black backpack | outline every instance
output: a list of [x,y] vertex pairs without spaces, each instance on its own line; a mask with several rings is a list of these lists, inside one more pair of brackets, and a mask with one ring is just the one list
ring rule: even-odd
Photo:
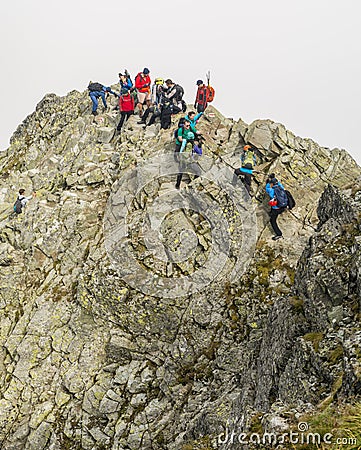
[[90,83],[88,87],[89,91],[91,92],[98,91],[102,91],[103,89],[103,85],[99,83],[95,82],[97,83]]
[[279,208],[283,208],[287,207],[288,203],[288,198],[286,193],[284,189],[283,189],[278,185],[277,185],[273,187],[274,191],[275,197],[277,201],[277,205]]
[[285,190],[285,192],[287,196],[288,203],[287,206],[289,210],[290,208],[290,210],[294,208],[296,204],[296,203],[291,193],[287,190]]
[[181,101],[184,94],[184,90],[183,87],[177,84],[175,85],[176,91],[175,98],[177,102],[179,102]]
[[23,209],[22,201],[21,203],[22,198],[18,197],[15,203],[14,202],[14,206],[13,208],[15,213],[18,214],[22,213],[22,207]]

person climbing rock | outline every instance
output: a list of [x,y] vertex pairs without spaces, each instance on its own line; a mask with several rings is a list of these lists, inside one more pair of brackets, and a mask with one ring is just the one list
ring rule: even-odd
[[253,170],[257,163],[257,159],[255,154],[256,148],[250,145],[245,145],[242,153],[240,158],[241,160],[241,168],[234,170],[234,175],[233,184],[235,184],[238,177],[240,177],[246,188],[248,194],[250,194],[252,177]]
[[19,192],[17,199],[14,205],[14,213],[18,214],[22,213],[22,209],[25,208],[29,200],[30,200],[36,196],[36,192],[34,191],[31,196],[26,197],[25,194],[25,189],[20,189]]
[[267,180],[266,191],[270,198],[269,205],[271,206],[270,217],[270,222],[272,227],[275,234],[272,238],[273,240],[277,240],[282,238],[282,232],[278,226],[277,222],[278,216],[284,212],[287,206],[288,202],[284,187],[275,177],[272,173]]
[[149,108],[151,100],[151,80],[149,74],[150,72],[148,68],[144,68],[143,71],[138,73],[135,78],[135,87],[137,91],[137,95],[138,99],[137,107],[139,112],[139,116],[142,117],[143,111],[143,105],[146,104]]
[[[199,142],[195,143],[195,136],[193,132],[189,130],[189,124],[185,122],[183,129],[183,136],[178,136],[182,139],[179,151],[176,155],[179,165],[179,174],[178,172],[175,188],[180,190],[181,181],[184,173],[188,171],[194,174],[196,179],[200,174],[200,170],[197,164],[197,160],[201,154],[201,150],[199,146],[198,147]],[[194,151],[195,147],[197,148],[197,151]]]
[[90,82],[88,86],[89,94],[90,97],[92,101],[92,113],[94,116],[97,115],[98,99],[101,98],[104,106],[105,111],[107,108],[106,98],[105,96],[108,92],[112,94],[118,98],[118,94],[112,91],[110,87],[107,87],[99,83],[94,83]]
[[132,114],[134,114],[134,109],[135,105],[134,98],[130,93],[128,89],[123,87],[121,91],[121,95],[119,99],[119,108],[121,117],[117,127],[117,133],[120,133],[123,125],[125,121],[127,121]]
[[204,112],[207,107],[207,87],[204,83],[203,80],[197,80],[196,84],[198,85],[196,97],[194,105],[198,113],[203,112]]
[[190,122],[190,128],[191,130],[196,136],[201,134],[197,131],[196,126],[198,122],[198,121],[204,113],[205,112],[201,112],[197,114],[193,111],[191,111],[185,116],[184,120]]

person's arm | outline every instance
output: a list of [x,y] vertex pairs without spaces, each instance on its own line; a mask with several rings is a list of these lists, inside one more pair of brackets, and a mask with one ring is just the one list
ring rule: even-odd
[[274,190],[270,185],[270,183],[267,183],[266,186],[266,191],[270,198],[273,199],[274,197]]
[[194,121],[200,120],[198,119],[205,113],[201,112],[194,117]]
[[184,141],[183,140],[183,129],[180,127],[178,130],[177,137],[180,142]]

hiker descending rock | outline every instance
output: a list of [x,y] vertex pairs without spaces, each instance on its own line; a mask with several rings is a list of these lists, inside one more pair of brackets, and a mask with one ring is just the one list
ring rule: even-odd
[[118,98],[118,94],[112,91],[110,87],[103,86],[103,85],[97,82],[94,83],[90,82],[88,86],[89,94],[90,97],[92,101],[92,115],[97,115],[98,99],[101,98],[104,106],[105,111],[107,108],[106,98],[105,96],[108,92],[112,94]]
[[234,173],[233,184],[237,183],[236,182],[237,178],[240,178],[244,184],[249,195],[250,193],[251,185],[253,170],[257,163],[257,159],[255,154],[256,148],[250,145],[245,145],[242,153],[240,158],[241,160],[241,167],[235,170]]
[[184,120],[190,122],[190,128],[191,130],[196,136],[201,134],[197,131],[196,126],[198,122],[198,121],[204,113],[202,112],[201,112],[197,114],[193,111],[191,111],[185,116]]
[[129,117],[133,114],[134,114],[134,109],[135,105],[134,98],[130,93],[130,91],[126,88],[122,88],[121,93],[121,95],[119,99],[119,108],[121,117],[117,127],[117,132],[120,133],[122,127],[125,121],[127,121]]
[[208,103],[207,102],[207,87],[204,83],[203,80],[197,80],[197,83],[196,83],[198,87],[197,91],[196,98],[194,105],[198,113],[203,112],[204,112],[207,107]]
[[278,216],[284,212],[288,204],[288,200],[287,195],[283,186],[280,182],[276,179],[274,174],[271,174],[267,181],[266,187],[266,191],[270,198],[269,204],[271,207],[270,218],[270,222],[275,234],[271,239],[276,240],[282,238],[282,232],[277,224],[277,220]]
[[149,74],[150,72],[148,68],[144,68],[143,71],[138,73],[135,78],[135,87],[137,91],[137,96],[138,100],[137,107],[139,111],[139,116],[142,117],[143,111],[143,105],[146,104],[149,108],[151,100],[151,80]]
[[200,169],[197,163],[198,158],[202,155],[202,150],[200,144],[200,142],[195,140],[196,138],[193,132],[188,130],[190,126],[188,122],[185,122],[184,125],[182,135],[178,137],[182,139],[180,145],[179,152],[174,153],[179,164],[179,173],[178,173],[175,187],[179,190],[184,171],[185,172],[190,172],[194,174],[196,179],[200,174]]
[[36,192],[34,191],[31,196],[26,197],[25,194],[25,189],[20,189],[19,192],[19,194],[13,208],[15,213],[18,214],[22,213],[22,209],[25,208],[29,200],[30,200],[36,196]]
[[165,96],[173,105],[173,113],[175,114],[181,111],[185,112],[186,110],[186,105],[184,101],[182,99],[184,94],[184,90],[179,84],[175,84],[171,79],[167,79],[165,82],[167,89]]

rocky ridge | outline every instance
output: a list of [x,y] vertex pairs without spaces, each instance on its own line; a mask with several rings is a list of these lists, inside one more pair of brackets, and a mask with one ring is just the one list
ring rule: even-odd
[[[109,111],[92,118],[87,94],[74,91],[61,98],[51,94],[44,97],[35,110],[14,133],[9,149],[0,156],[0,343],[0,442],[3,449],[180,449],[235,448],[232,443],[220,444],[216,437],[227,428],[246,431],[286,429],[305,412],[314,411],[323,404],[341,400],[348,402],[359,394],[361,370],[360,295],[360,168],[344,150],[322,148],[311,140],[297,137],[282,125],[268,120],[246,123],[225,118],[212,107],[207,121],[201,121],[199,127],[206,138],[205,155],[212,159],[215,168],[236,167],[243,142],[251,142],[261,150],[261,160],[253,187],[254,199],[247,203],[257,217],[256,246],[247,271],[235,281],[222,283],[216,280],[192,295],[168,298],[144,294],[125,283],[106,252],[104,218],[112,193],[125,172],[160,153],[171,154],[173,130],[159,130],[158,124],[143,130],[131,116],[120,139],[113,136],[117,113]],[[163,231],[171,248],[184,228],[191,228],[199,237],[195,257],[178,264],[166,264],[148,253],[138,229],[132,235],[132,248],[145,269],[176,281],[181,276],[194,273],[202,265],[212,243],[211,231],[202,214],[181,210],[166,218]],[[273,243],[263,191],[266,175],[274,171],[296,198],[297,207],[279,218],[286,239]],[[154,200],[173,189],[174,177],[164,175],[147,184],[131,203],[132,217],[140,217]],[[215,201],[226,214],[231,228],[235,209],[218,186],[202,178],[189,184]],[[39,192],[20,217],[9,217],[18,186]],[[242,232],[235,226],[229,232],[236,243],[242,239]],[[231,243],[230,259],[237,257],[236,244]],[[130,184],[124,195],[133,195]]]

